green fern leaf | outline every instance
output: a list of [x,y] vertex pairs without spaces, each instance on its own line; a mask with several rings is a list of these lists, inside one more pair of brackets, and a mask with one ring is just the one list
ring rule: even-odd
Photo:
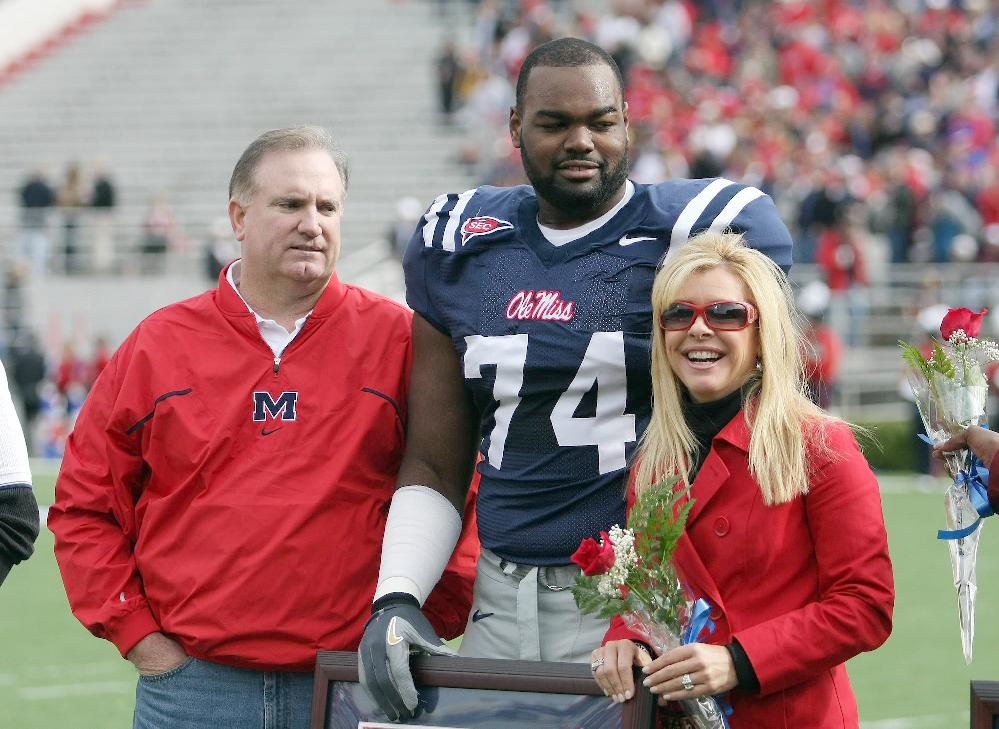
[[902,351],[902,358],[911,368],[919,373],[925,380],[929,381],[932,377],[932,369],[930,365],[917,348],[910,344],[900,340],[898,343]]
[[944,350],[938,342],[934,340],[933,347],[933,354],[930,363],[933,369],[949,379],[953,379],[956,375],[955,368]]

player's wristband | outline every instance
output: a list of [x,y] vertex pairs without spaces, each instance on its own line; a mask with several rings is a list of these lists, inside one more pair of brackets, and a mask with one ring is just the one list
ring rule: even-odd
[[382,549],[381,564],[375,596],[375,600],[391,593],[410,593],[422,605],[441,576],[456,545],[462,526],[461,516],[449,500],[436,490],[422,485],[408,485],[400,488],[394,494],[388,515]]
[[401,605],[408,604],[419,609],[420,605],[414,596],[410,593],[396,592],[392,592],[384,595],[375,600],[371,608],[372,615],[383,609],[397,605]]

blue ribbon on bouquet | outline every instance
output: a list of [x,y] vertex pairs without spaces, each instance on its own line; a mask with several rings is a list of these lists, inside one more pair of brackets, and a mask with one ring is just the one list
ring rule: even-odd
[[[970,500],[979,516],[974,523],[961,529],[953,530],[938,530],[937,539],[942,540],[953,540],[965,538],[974,532],[980,525],[982,519],[995,514],[989,501],[987,485],[989,478],[989,470],[985,468],[983,462],[970,452],[970,461],[967,469],[961,469],[956,476],[956,482],[963,484],[967,487]],[[924,434],[918,434],[919,438],[933,447],[933,441]]]
[[682,636],[682,644],[695,643],[700,635],[706,628],[709,634],[714,632],[715,626],[710,617],[711,606],[705,599],[701,598],[695,601],[691,609],[690,620]]
[[[711,606],[704,598],[699,598],[694,603],[691,609],[690,620],[681,637],[683,645],[696,642],[701,633],[706,629],[709,635],[715,631],[715,624],[710,618]],[[726,729],[730,727],[727,718],[734,712],[732,706],[718,695],[714,695],[715,699],[724,714],[723,719]]]

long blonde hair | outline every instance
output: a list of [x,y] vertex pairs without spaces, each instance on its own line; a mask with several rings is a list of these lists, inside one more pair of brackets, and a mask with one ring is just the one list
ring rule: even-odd
[[661,312],[675,301],[680,287],[689,276],[722,266],[743,281],[759,314],[757,329],[761,367],[752,375],[745,391],[744,414],[750,431],[749,468],[761,490],[766,505],[785,503],[808,492],[808,467],[805,444],[824,449],[823,422],[837,420],[812,403],[806,395],[802,355],[802,330],[786,275],[767,256],[747,246],[741,235],[708,231],[693,237],[657,275],[652,288],[653,318],[652,360],[653,407],[651,421],[639,444],[636,486],[639,492],[660,477],[678,473],[689,486],[689,472],[698,448],[696,438],[687,424],[682,410],[682,385],[667,361],[664,335],[659,323]]

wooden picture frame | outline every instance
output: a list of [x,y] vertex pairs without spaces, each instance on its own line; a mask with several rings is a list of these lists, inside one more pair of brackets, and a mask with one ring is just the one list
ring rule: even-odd
[[[602,693],[585,664],[420,656],[412,659],[413,674],[421,696],[422,711],[408,725],[436,729],[440,727],[459,727],[463,729],[509,729],[520,726],[529,726],[539,729],[649,729],[655,725],[656,697],[643,687],[636,672],[636,698],[617,705]],[[379,729],[388,723],[358,682],[357,653],[321,650],[317,655],[311,725],[312,729]]]
[[971,729],[999,729],[999,681],[970,681],[970,723]]

